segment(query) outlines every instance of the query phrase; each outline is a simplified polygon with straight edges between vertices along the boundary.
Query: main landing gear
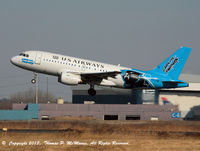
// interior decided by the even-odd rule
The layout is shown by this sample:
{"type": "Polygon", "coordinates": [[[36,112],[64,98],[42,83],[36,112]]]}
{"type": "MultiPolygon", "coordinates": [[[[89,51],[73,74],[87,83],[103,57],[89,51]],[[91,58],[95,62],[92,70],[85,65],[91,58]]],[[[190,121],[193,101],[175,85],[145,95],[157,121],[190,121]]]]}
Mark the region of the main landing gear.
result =
{"type": "Polygon", "coordinates": [[[96,90],[94,89],[94,85],[90,85],[90,89],[88,89],[88,94],[92,96],[95,96],[96,94],[96,90]]]}

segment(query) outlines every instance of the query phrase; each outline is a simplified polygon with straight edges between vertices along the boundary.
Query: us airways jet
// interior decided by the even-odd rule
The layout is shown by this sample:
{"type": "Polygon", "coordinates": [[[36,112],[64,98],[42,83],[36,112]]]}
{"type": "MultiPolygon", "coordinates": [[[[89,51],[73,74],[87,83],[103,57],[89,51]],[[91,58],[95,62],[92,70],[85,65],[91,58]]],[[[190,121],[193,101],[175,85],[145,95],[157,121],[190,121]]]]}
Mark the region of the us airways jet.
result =
{"type": "MultiPolygon", "coordinates": [[[[68,85],[89,84],[91,88],[87,91],[89,95],[95,95],[96,93],[94,86],[95,85],[114,87],[122,88],[135,89],[154,89],[169,88],[188,87],[188,83],[181,80],[179,80],[179,76],[184,66],[191,51],[192,48],[182,47],[176,51],[176,52],[155,68],[153,70],[145,71],[140,70],[131,68],[124,67],[119,65],[114,65],[78,58],[52,53],[41,51],[26,51],[18,55],[11,58],[11,63],[23,69],[32,71],[36,73],[41,73],[50,75],[57,76],[60,83],[68,85]]],[[[36,79],[31,79],[32,83],[36,83],[36,79]]]]}

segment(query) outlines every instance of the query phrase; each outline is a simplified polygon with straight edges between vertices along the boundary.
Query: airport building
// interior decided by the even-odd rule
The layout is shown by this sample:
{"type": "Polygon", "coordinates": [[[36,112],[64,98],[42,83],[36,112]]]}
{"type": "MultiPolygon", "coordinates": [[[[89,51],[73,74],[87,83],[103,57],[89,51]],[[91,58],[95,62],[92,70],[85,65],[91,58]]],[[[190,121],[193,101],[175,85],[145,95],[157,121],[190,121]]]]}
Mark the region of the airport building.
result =
{"type": "Polygon", "coordinates": [[[193,110],[195,106],[196,112],[198,116],[200,116],[200,114],[198,115],[197,110],[198,106],[200,106],[200,75],[188,74],[182,74],[179,79],[183,79],[185,81],[189,82],[189,87],[184,88],[168,89],[163,90],[159,90],[159,104],[162,105],[163,103],[163,98],[166,99],[171,102],[171,104],[177,105],[179,109],[181,112],[181,117],[183,118],[187,117],[191,110],[193,110]]]}
{"type": "MultiPolygon", "coordinates": [[[[50,119],[56,117],[67,116],[67,117],[71,116],[80,117],[80,116],[93,117],[97,119],[104,120],[180,120],[180,113],[177,106],[171,105],[162,106],[158,105],[145,105],[137,104],[139,105],[119,104],[68,104],[39,104],[38,119],[50,119]]],[[[13,104],[13,110],[18,110],[18,111],[26,109],[27,104],[13,104]]]]}
{"type": "Polygon", "coordinates": [[[189,113],[193,107],[200,106],[200,75],[188,74],[183,74],[179,77],[184,81],[190,82],[189,83],[189,87],[183,88],[168,89],[154,90],[132,90],[124,89],[112,88],[108,88],[96,87],[97,91],[97,95],[95,96],[90,96],[87,94],[87,90],[90,86],[84,86],[72,87],[72,100],[73,104],[95,103],[96,104],[155,104],[164,105],[166,101],[168,103],[166,104],[177,105],[181,113],[181,117],[184,118],[189,116],[190,114],[189,113]]]}
{"type": "Polygon", "coordinates": [[[65,104],[63,100],[59,99],[57,104],[13,104],[13,110],[0,110],[0,120],[20,120],[43,119],[50,119],[55,117],[64,116],[84,116],[93,117],[102,120],[178,120],[183,119],[196,120],[200,120],[200,81],[198,75],[182,75],[181,79],[190,82],[190,86],[186,88],[167,89],[157,90],[129,90],[125,89],[109,88],[95,87],[97,91],[97,96],[90,96],[86,93],[89,86],[84,86],[72,87],[72,104],[65,104]]]}
{"type": "Polygon", "coordinates": [[[158,97],[159,99],[158,91],[154,90],[129,90],[129,89],[105,88],[101,89],[101,87],[97,87],[96,90],[96,94],[97,95],[93,96],[88,95],[87,89],[88,88],[84,86],[80,86],[72,90],[72,103],[75,104],[83,104],[87,103],[102,104],[158,104],[158,97]]]}
{"type": "Polygon", "coordinates": [[[13,103],[13,110],[0,110],[0,120],[27,120],[38,119],[39,111],[39,105],[37,104],[33,104],[21,105],[24,107],[22,108],[15,109],[15,105],[13,103]]]}

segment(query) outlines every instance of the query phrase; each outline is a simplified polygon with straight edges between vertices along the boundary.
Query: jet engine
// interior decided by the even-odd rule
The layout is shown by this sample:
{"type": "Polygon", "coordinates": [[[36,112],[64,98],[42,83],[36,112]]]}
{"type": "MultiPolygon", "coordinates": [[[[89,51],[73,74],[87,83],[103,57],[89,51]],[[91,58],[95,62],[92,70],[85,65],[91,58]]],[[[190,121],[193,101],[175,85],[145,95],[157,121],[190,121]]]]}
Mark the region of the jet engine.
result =
{"type": "Polygon", "coordinates": [[[62,73],[58,80],[58,82],[63,83],[61,84],[72,85],[77,85],[82,82],[80,75],[75,74],[71,73],[67,73],[69,72],[65,73],[62,73]]]}

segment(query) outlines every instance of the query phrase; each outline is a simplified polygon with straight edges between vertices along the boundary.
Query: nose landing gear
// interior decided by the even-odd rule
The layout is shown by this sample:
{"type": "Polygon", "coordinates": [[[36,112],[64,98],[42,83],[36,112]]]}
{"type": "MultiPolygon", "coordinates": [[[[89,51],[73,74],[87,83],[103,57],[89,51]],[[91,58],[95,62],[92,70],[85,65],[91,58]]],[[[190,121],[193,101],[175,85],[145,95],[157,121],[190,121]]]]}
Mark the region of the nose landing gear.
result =
{"type": "Polygon", "coordinates": [[[35,84],[36,83],[38,74],[36,73],[34,73],[34,77],[31,81],[32,84],[35,84]]]}

